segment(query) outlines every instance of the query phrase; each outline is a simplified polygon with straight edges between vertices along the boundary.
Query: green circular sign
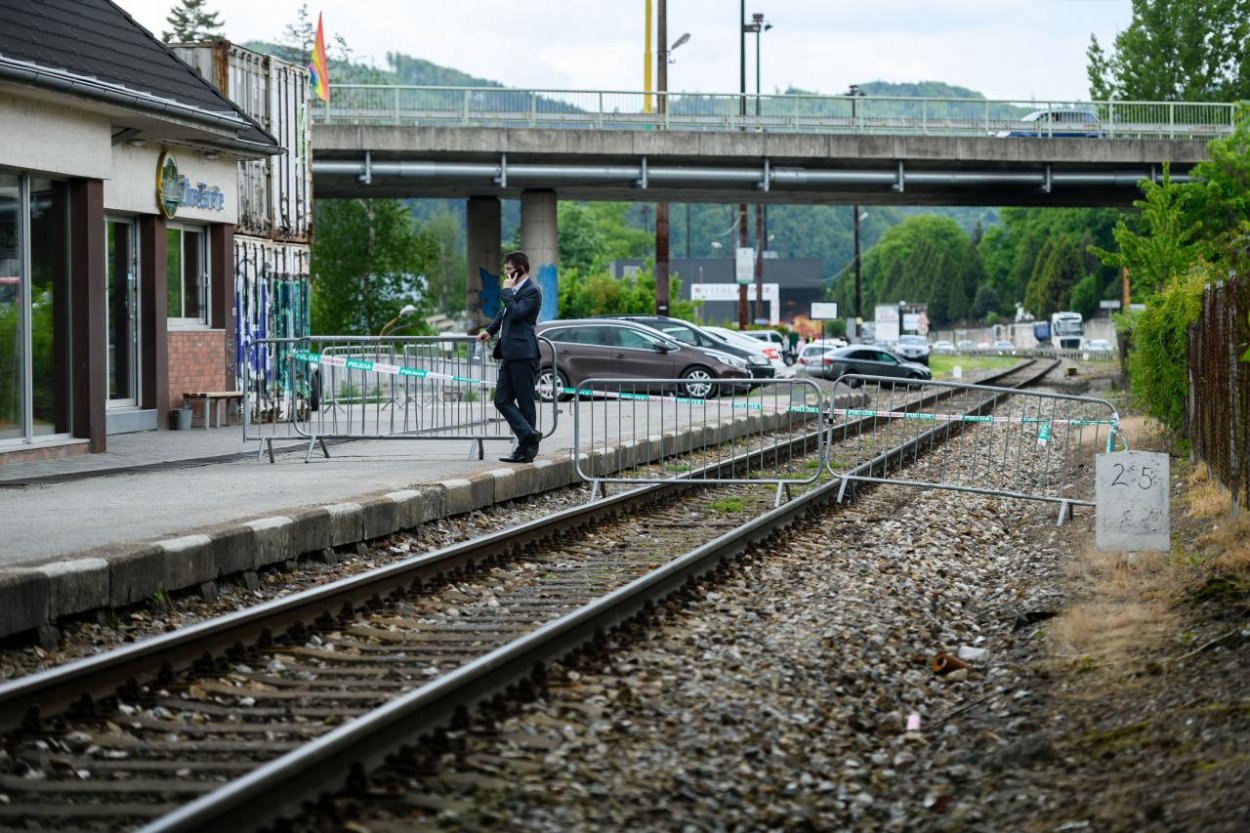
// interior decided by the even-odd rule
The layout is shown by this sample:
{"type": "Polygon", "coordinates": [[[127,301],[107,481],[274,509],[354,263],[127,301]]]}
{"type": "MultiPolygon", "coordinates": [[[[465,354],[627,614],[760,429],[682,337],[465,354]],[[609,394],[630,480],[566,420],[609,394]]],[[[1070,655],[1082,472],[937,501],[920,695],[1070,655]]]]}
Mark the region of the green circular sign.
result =
{"type": "Polygon", "coordinates": [[[156,183],[156,193],[157,203],[163,215],[168,219],[172,219],[175,215],[183,200],[183,191],[181,179],[176,161],[168,152],[162,152],[158,161],[156,183]]]}

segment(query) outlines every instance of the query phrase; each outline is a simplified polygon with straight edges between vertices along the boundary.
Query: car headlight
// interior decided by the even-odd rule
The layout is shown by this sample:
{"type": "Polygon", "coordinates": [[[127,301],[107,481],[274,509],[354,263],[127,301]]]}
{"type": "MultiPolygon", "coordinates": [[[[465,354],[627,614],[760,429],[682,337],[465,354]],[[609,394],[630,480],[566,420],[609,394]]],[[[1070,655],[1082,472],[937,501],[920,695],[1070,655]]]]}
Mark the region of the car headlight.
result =
{"type": "Polygon", "coordinates": [[[748,360],[750,364],[758,366],[769,366],[771,363],[767,358],[756,355],[751,355],[748,360]]]}
{"type": "Polygon", "coordinates": [[[733,356],[715,351],[709,351],[711,355],[723,363],[742,369],[747,369],[747,363],[742,359],[736,356],[733,356]]]}

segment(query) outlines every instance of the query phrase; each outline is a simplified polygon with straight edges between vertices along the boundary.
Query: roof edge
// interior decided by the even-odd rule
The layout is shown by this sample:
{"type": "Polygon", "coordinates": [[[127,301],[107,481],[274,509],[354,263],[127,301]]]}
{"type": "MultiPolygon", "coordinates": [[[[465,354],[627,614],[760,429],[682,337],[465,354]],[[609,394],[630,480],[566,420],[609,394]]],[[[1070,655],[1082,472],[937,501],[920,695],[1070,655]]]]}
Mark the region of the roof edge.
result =
{"type": "MultiPolygon", "coordinates": [[[[130,90],[122,86],[0,55],[0,80],[13,80],[75,94],[151,113],[174,116],[208,126],[241,131],[258,125],[239,114],[214,112],[180,102],[130,90]]],[[[277,146],[277,141],[262,129],[262,133],[277,146]]]]}

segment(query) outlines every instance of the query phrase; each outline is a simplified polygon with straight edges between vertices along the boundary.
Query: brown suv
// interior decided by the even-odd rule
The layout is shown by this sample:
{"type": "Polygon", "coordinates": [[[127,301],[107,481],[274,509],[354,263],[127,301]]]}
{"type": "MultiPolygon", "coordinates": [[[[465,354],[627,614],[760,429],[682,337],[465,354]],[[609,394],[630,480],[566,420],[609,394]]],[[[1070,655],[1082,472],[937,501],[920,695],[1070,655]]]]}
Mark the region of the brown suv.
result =
{"type": "Polygon", "coordinates": [[[572,398],[569,389],[577,387],[586,379],[637,379],[682,380],[671,385],[647,386],[651,390],[675,389],[682,395],[701,398],[716,396],[719,388],[714,380],[750,378],[744,360],[724,352],[683,344],[646,325],[613,319],[574,319],[543,322],[537,326],[537,335],[556,343],[556,365],[552,365],[550,348],[541,342],[542,360],[536,387],[542,400],[549,401],[556,390],[560,399],[572,398]]]}

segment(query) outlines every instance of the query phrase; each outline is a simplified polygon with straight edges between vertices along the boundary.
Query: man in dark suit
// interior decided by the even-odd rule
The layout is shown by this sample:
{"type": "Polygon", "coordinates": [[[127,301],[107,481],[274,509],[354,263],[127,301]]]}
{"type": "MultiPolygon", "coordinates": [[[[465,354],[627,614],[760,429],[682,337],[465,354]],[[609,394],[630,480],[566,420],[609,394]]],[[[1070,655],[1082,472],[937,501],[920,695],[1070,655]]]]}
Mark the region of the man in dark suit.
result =
{"type": "Polygon", "coordinates": [[[499,458],[505,462],[531,462],[537,453],[542,434],[536,428],[535,383],[539,367],[540,355],[535,329],[542,300],[541,290],[529,277],[530,265],[526,253],[518,251],[507,254],[504,259],[500,312],[486,329],[477,336],[480,342],[498,334],[501,360],[494,402],[517,438],[517,447],[510,456],[499,458]]]}

